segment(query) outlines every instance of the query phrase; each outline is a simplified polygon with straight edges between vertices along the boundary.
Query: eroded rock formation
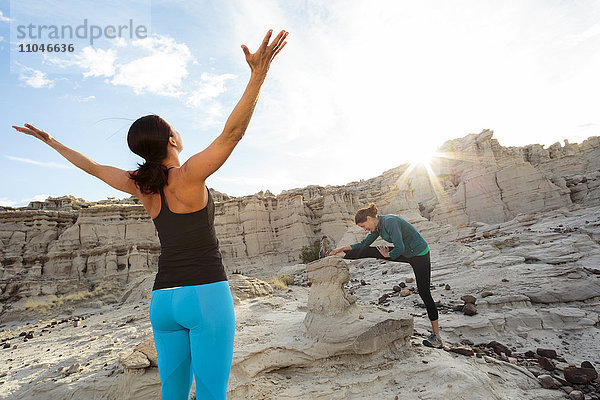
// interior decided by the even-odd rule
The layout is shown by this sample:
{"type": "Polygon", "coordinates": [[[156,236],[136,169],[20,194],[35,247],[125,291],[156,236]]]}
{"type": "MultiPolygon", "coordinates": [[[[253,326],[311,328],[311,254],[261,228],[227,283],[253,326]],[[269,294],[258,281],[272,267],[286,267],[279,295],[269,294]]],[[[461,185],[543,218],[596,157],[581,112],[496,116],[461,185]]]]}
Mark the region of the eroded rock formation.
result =
{"type": "MultiPolygon", "coordinates": [[[[489,129],[480,133],[447,142],[438,150],[444,156],[432,164],[430,173],[423,167],[400,166],[371,179],[340,186],[312,186],[284,191],[276,197],[267,191],[244,197],[233,197],[214,191],[216,203],[216,228],[228,272],[238,269],[245,274],[265,278],[274,274],[276,266],[297,264],[301,247],[313,243],[325,234],[338,244],[346,244],[360,237],[364,232],[352,230],[355,210],[374,200],[382,213],[396,213],[419,225],[428,241],[434,241],[445,235],[452,239],[452,227],[476,227],[479,223],[492,224],[505,222],[521,215],[576,205],[587,207],[600,204],[600,138],[592,137],[580,144],[555,144],[546,149],[539,145],[519,147],[502,147],[489,129]]],[[[152,221],[137,199],[109,200],[94,203],[68,196],[32,203],[27,207],[19,209],[4,207],[0,211],[0,301],[26,296],[67,294],[75,284],[90,284],[109,279],[128,284],[141,276],[155,273],[160,246],[152,221]]]]}
{"type": "MultiPolygon", "coordinates": [[[[413,331],[412,318],[399,313],[390,314],[371,305],[358,305],[343,287],[349,280],[348,262],[336,257],[328,257],[307,265],[308,276],[312,284],[306,308],[293,303],[283,306],[280,298],[273,297],[269,300],[276,302],[271,309],[268,299],[262,298],[252,305],[262,306],[259,324],[245,320],[245,329],[236,331],[235,353],[230,381],[230,390],[239,396],[252,389],[255,378],[271,371],[297,367],[308,367],[336,356],[356,357],[357,355],[374,357],[383,350],[394,352],[406,345],[413,331]]],[[[131,375],[144,375],[137,371],[156,366],[156,350],[150,336],[121,360],[121,364],[126,370],[122,379],[131,383],[130,393],[141,393],[149,383],[143,379],[134,383],[131,375]]],[[[237,283],[232,288],[234,295],[247,285],[238,283],[247,281],[247,277],[235,276],[237,283]]],[[[269,284],[253,279],[255,286],[264,287],[269,284]]],[[[239,308],[251,301],[245,300],[235,306],[239,308]]]]}

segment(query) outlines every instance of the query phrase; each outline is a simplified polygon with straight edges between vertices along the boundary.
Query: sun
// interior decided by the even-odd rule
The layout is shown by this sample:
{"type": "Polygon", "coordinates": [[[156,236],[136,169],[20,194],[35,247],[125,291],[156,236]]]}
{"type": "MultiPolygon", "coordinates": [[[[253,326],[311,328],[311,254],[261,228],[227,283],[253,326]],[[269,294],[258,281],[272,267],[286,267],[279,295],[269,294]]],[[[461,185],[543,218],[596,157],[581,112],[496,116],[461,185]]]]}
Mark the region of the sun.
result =
{"type": "Polygon", "coordinates": [[[410,150],[406,156],[406,158],[409,164],[414,166],[421,165],[429,165],[433,158],[437,156],[437,154],[435,150],[425,147],[415,147],[410,150]]]}

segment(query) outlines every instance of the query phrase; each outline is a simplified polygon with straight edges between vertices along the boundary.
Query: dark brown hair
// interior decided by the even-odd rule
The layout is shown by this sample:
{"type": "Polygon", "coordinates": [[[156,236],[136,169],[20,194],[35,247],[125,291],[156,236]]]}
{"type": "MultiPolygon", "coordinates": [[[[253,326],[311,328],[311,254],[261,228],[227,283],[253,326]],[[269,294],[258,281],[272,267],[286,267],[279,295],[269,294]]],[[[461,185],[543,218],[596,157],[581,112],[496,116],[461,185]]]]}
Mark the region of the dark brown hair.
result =
{"type": "Polygon", "coordinates": [[[361,223],[366,222],[368,216],[375,218],[377,215],[378,210],[375,204],[371,202],[372,203],[369,203],[367,207],[358,210],[355,216],[355,223],[357,224],[361,223]]]}
{"type": "Polygon", "coordinates": [[[145,159],[145,164],[138,164],[139,168],[128,176],[133,180],[143,194],[147,194],[158,193],[161,188],[167,183],[167,167],[160,163],[167,157],[167,149],[169,138],[172,134],[172,130],[170,126],[167,122],[157,115],[152,114],[144,116],[134,121],[129,129],[127,139],[128,145],[131,151],[145,159]]]}

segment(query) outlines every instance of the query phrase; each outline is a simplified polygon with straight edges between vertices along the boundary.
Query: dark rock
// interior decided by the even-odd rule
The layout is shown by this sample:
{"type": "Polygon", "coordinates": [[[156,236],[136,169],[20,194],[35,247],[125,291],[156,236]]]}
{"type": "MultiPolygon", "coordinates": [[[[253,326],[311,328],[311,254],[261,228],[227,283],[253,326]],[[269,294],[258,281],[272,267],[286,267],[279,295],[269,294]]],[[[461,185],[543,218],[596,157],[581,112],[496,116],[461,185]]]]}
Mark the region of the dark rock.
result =
{"type": "Polygon", "coordinates": [[[598,275],[600,275],[600,269],[597,269],[584,267],[584,271],[585,270],[591,273],[598,275]]]}
{"type": "Polygon", "coordinates": [[[493,292],[489,291],[485,291],[481,293],[481,297],[483,298],[488,297],[493,295],[493,292]]]}
{"type": "Polygon", "coordinates": [[[474,352],[480,357],[485,354],[485,351],[478,347],[473,347],[474,352]]]}
{"type": "Polygon", "coordinates": [[[402,288],[399,286],[397,285],[393,287],[393,291],[396,292],[400,292],[402,288]]]}
{"type": "Polygon", "coordinates": [[[581,368],[594,369],[592,370],[596,371],[595,367],[590,363],[592,362],[587,361],[583,361],[581,364],[581,368]]]}
{"type": "Polygon", "coordinates": [[[507,356],[511,356],[513,354],[512,353],[507,347],[500,343],[496,341],[491,341],[485,346],[491,348],[492,348],[495,353],[499,355],[503,353],[507,355],[507,356]]]}
{"type": "Polygon", "coordinates": [[[384,302],[388,299],[389,295],[389,294],[385,293],[387,294],[383,294],[378,300],[378,301],[380,304],[384,302]]]}
{"type": "Polygon", "coordinates": [[[541,356],[538,360],[539,365],[544,369],[548,371],[552,371],[556,369],[556,367],[553,362],[548,359],[548,358],[541,356]]]}
{"type": "Polygon", "coordinates": [[[557,354],[555,350],[551,349],[538,348],[537,350],[537,354],[543,357],[555,359],[557,358],[557,354]]]}
{"type": "Polygon", "coordinates": [[[477,314],[477,310],[475,306],[471,303],[466,303],[463,308],[463,312],[465,315],[472,316],[476,314],[477,314]]]}
{"type": "Polygon", "coordinates": [[[445,290],[450,290],[451,288],[452,287],[448,284],[445,285],[445,290]]]}
{"type": "Polygon", "coordinates": [[[406,286],[405,282],[402,282],[398,285],[402,288],[405,288],[406,286]]]}
{"type": "Polygon", "coordinates": [[[386,270],[382,271],[382,275],[386,275],[388,272],[389,271],[386,270]]]}
{"type": "Polygon", "coordinates": [[[467,339],[464,339],[459,342],[464,345],[473,346],[474,344],[471,340],[467,339]]]}
{"type": "Polygon", "coordinates": [[[509,280],[505,278],[504,278],[500,281],[505,282],[509,282],[509,280]]]}
{"type": "Polygon", "coordinates": [[[461,297],[461,301],[462,300],[466,303],[476,304],[476,298],[474,296],[470,295],[465,295],[461,297]]]}
{"type": "Polygon", "coordinates": [[[529,350],[525,352],[524,355],[529,358],[535,358],[535,354],[536,355],[533,351],[529,350]]]}
{"type": "Polygon", "coordinates": [[[363,286],[367,284],[366,283],[365,280],[361,280],[360,282],[362,286],[363,284],[363,286]]]}
{"type": "Polygon", "coordinates": [[[564,368],[563,372],[566,380],[571,383],[578,384],[587,384],[596,379],[598,376],[597,372],[593,369],[587,368],[581,368],[569,366],[564,368]]]}
{"type": "Polygon", "coordinates": [[[450,352],[452,352],[460,354],[467,356],[472,356],[475,354],[473,350],[467,347],[451,347],[450,350],[450,352]]]}

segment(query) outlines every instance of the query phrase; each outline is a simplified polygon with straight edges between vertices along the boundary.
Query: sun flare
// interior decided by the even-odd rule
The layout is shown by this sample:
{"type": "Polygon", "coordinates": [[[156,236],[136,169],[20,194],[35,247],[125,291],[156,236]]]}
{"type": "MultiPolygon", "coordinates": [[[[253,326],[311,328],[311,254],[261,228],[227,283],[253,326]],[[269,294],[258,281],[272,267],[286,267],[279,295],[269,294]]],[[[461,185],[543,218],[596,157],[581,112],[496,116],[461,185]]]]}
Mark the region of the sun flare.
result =
{"type": "Polygon", "coordinates": [[[430,149],[423,147],[419,148],[413,148],[410,152],[406,157],[409,164],[414,166],[421,165],[429,165],[433,158],[437,156],[437,154],[435,150],[430,149]]]}

